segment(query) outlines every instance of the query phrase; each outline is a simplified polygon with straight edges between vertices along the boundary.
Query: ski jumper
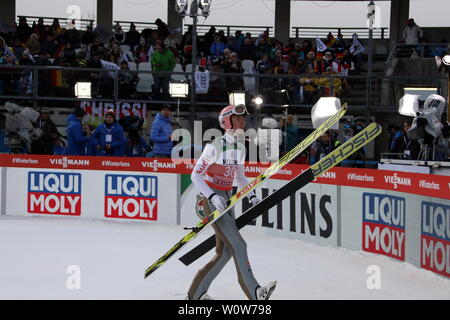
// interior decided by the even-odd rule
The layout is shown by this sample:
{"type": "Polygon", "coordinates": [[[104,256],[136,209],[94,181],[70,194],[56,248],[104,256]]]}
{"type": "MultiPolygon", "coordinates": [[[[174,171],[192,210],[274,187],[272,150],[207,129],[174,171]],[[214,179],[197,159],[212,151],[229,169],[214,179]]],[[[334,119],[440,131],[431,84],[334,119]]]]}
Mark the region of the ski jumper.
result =
{"type": "MultiPolygon", "coordinates": [[[[252,300],[256,299],[256,290],[259,286],[254,276],[248,260],[247,246],[236,225],[234,209],[231,209],[212,225],[215,231],[216,243],[216,254],[211,261],[198,271],[188,291],[189,298],[194,300],[198,299],[207,291],[211,284],[229,260],[233,258],[236,268],[239,284],[248,298],[252,300]]],[[[234,180],[240,190],[250,182],[245,175],[244,167],[245,155],[245,147],[233,136],[226,133],[212,144],[207,144],[191,175],[192,181],[205,198],[209,198],[215,194],[222,196],[227,200],[232,196],[231,192],[234,180]]],[[[216,208],[208,201],[204,201],[205,213],[213,212],[216,208]]],[[[253,191],[248,197],[252,197],[255,195],[253,191]]]]}

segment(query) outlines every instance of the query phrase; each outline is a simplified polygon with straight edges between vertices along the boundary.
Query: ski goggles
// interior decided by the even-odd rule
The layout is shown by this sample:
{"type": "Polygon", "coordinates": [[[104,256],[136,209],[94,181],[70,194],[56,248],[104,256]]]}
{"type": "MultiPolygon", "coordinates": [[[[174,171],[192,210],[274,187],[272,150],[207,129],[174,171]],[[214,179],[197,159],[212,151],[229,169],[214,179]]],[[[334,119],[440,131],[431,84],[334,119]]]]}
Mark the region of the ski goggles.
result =
{"type": "Polygon", "coordinates": [[[235,106],[233,110],[232,110],[234,115],[247,115],[248,113],[246,107],[247,106],[240,104],[242,105],[235,106]]]}

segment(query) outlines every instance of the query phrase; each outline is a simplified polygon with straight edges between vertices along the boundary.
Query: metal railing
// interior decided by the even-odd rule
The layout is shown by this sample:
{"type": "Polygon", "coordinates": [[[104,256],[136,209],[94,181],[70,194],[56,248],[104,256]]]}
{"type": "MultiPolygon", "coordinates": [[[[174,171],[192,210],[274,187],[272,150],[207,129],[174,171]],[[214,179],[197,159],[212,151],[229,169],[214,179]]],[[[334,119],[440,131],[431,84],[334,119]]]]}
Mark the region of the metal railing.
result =
{"type": "MultiPolygon", "coordinates": [[[[369,29],[360,27],[300,27],[296,26],[291,28],[290,38],[314,38],[317,36],[325,39],[329,32],[335,35],[341,34],[346,38],[351,38],[354,33],[358,34],[359,38],[364,39],[369,38],[369,29]]],[[[257,37],[265,31],[268,31],[270,37],[274,37],[274,26],[247,26],[223,25],[199,24],[197,27],[197,33],[201,35],[209,31],[210,27],[215,27],[217,31],[224,30],[226,36],[228,37],[235,34],[239,29],[244,34],[248,32],[252,34],[252,37],[257,37]]],[[[62,27],[66,27],[73,19],[65,17],[50,17],[28,16],[17,16],[17,23],[21,17],[25,17],[30,25],[37,22],[41,17],[46,25],[52,25],[54,19],[58,19],[62,27]]],[[[121,24],[123,31],[128,31],[131,23],[134,23],[136,30],[140,32],[145,29],[156,29],[156,24],[149,22],[140,22],[132,21],[114,20],[114,25],[117,23],[121,24]]],[[[373,35],[374,39],[389,39],[389,28],[387,27],[373,29],[373,35]]],[[[91,25],[95,27],[95,19],[75,19],[77,25],[77,29],[82,30],[86,30],[87,26],[91,25]]],[[[183,32],[187,32],[190,24],[183,24],[183,32]]],[[[110,27],[112,31],[113,26],[110,27]]]]}
{"type": "MultiPolygon", "coordinates": [[[[73,19],[65,17],[50,17],[28,16],[17,16],[17,23],[19,23],[19,20],[23,17],[27,19],[27,22],[30,26],[34,23],[38,24],[38,20],[42,18],[44,22],[44,25],[52,25],[55,18],[59,20],[61,27],[66,28],[74,20],[75,20],[76,24],[78,30],[86,30],[89,25],[95,27],[96,23],[95,19],[78,19],[73,19]]],[[[158,27],[154,24],[156,23],[144,22],[130,21],[114,20],[114,25],[110,26],[112,31],[114,26],[117,22],[121,25],[124,32],[129,31],[130,25],[132,23],[136,26],[136,30],[140,32],[145,29],[155,29],[158,27]]]]}
{"type": "Polygon", "coordinates": [[[419,58],[424,58],[428,57],[430,58],[434,57],[433,52],[434,49],[442,48],[442,50],[446,51],[450,49],[450,44],[446,43],[419,43],[415,44],[396,43],[392,47],[386,62],[386,67],[391,67],[394,58],[408,58],[412,56],[419,58]]]}
{"type": "MultiPolygon", "coordinates": [[[[213,106],[222,106],[228,103],[228,95],[231,91],[246,90],[248,105],[253,105],[252,99],[260,94],[264,97],[264,108],[279,107],[286,103],[299,111],[308,110],[321,96],[338,96],[343,101],[349,101],[349,109],[366,110],[374,113],[380,111],[395,111],[405,85],[426,81],[439,89],[442,96],[447,97],[447,92],[443,88],[448,78],[400,77],[373,76],[371,107],[366,104],[366,90],[358,97],[352,93],[352,86],[356,84],[364,85],[367,81],[367,75],[350,75],[344,79],[349,85],[349,91],[345,90],[343,78],[334,74],[315,75],[311,74],[279,74],[237,73],[209,72],[209,84],[206,92],[202,93],[194,92],[190,89],[194,104],[188,99],[180,101],[181,106],[192,113],[198,107],[207,109],[213,106]],[[389,99],[382,99],[386,94],[389,99]],[[288,98],[282,90],[286,90],[288,98]],[[385,87],[382,83],[389,83],[385,87]]],[[[0,65],[0,100],[23,100],[36,107],[52,101],[61,102],[60,106],[68,105],[72,102],[87,100],[74,97],[74,84],[79,81],[87,81],[92,83],[92,101],[109,102],[143,102],[151,104],[172,103],[177,100],[155,92],[155,78],[162,75],[170,77],[172,81],[184,81],[189,83],[192,73],[188,72],[157,72],[138,70],[114,70],[87,68],[74,68],[54,66],[21,65],[0,65]],[[125,80],[130,79],[129,75],[136,75],[131,87],[127,87],[125,80]]]]}
{"type": "MultiPolygon", "coordinates": [[[[360,39],[369,39],[369,28],[353,27],[355,28],[349,27],[291,27],[291,38],[313,38],[317,37],[322,38],[326,38],[330,31],[335,37],[339,34],[342,34],[344,38],[349,38],[350,40],[355,32],[360,39]]],[[[385,27],[381,28],[373,28],[373,39],[389,39],[389,28],[385,27]]]]}
{"type": "Polygon", "coordinates": [[[71,20],[75,20],[77,28],[77,29],[82,30],[86,30],[88,26],[94,26],[95,20],[93,19],[75,19],[64,17],[50,17],[30,16],[17,16],[17,24],[21,18],[26,18],[27,22],[30,26],[34,23],[38,24],[38,20],[42,18],[44,22],[44,25],[50,25],[50,27],[53,23],[54,19],[58,19],[58,21],[61,27],[65,28],[73,21],[71,20]]]}
{"type": "MultiPolygon", "coordinates": [[[[211,27],[215,27],[216,32],[223,30],[226,36],[228,37],[235,34],[236,31],[242,31],[242,34],[251,33],[253,38],[258,37],[262,32],[268,31],[270,38],[274,36],[274,26],[241,26],[219,25],[215,25],[197,24],[197,34],[202,35],[209,31],[211,27]]],[[[183,28],[183,32],[187,32],[191,24],[184,24],[183,28]]]]}
{"type": "Polygon", "coordinates": [[[123,31],[129,31],[130,27],[131,22],[132,23],[136,26],[136,30],[140,32],[145,29],[156,29],[157,27],[155,23],[143,22],[127,21],[115,20],[114,22],[114,26],[117,22],[118,23],[121,25],[123,31]]]}

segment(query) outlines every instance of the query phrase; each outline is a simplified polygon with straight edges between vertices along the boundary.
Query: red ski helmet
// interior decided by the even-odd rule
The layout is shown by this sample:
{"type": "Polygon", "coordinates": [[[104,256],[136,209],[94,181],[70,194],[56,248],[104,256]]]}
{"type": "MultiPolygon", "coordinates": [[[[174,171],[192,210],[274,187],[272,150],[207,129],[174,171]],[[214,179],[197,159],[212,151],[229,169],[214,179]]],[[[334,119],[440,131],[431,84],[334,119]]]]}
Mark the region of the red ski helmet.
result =
{"type": "Polygon", "coordinates": [[[247,111],[245,105],[240,104],[242,105],[235,106],[231,106],[231,105],[226,107],[220,112],[219,119],[220,126],[225,130],[232,129],[231,116],[236,115],[243,115],[247,114],[247,111]]]}

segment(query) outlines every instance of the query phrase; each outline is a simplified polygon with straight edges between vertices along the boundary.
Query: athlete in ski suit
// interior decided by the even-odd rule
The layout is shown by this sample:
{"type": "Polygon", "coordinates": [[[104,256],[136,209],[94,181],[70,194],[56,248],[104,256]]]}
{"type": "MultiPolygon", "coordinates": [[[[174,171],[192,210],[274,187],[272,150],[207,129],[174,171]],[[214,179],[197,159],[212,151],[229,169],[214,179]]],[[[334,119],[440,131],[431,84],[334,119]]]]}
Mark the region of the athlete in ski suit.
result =
{"type": "MultiPolygon", "coordinates": [[[[239,189],[245,187],[249,182],[244,173],[245,147],[237,141],[240,134],[242,136],[245,125],[245,118],[246,110],[244,105],[238,106],[229,106],[223,109],[219,117],[220,126],[227,131],[223,136],[206,146],[191,175],[192,181],[197,188],[208,201],[203,201],[205,214],[207,215],[217,209],[222,212],[227,206],[227,201],[231,196],[232,185],[235,180],[239,189]]],[[[239,284],[247,297],[253,300],[265,300],[269,298],[277,282],[272,282],[263,288],[259,285],[254,276],[248,260],[246,242],[242,237],[236,225],[234,211],[232,208],[211,226],[215,229],[216,243],[216,256],[196,274],[188,292],[188,299],[197,300],[206,300],[211,299],[206,293],[211,284],[229,260],[233,257],[237,272],[239,284]]],[[[248,197],[254,206],[260,201],[253,190],[248,197]]]]}

